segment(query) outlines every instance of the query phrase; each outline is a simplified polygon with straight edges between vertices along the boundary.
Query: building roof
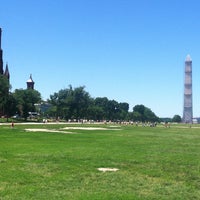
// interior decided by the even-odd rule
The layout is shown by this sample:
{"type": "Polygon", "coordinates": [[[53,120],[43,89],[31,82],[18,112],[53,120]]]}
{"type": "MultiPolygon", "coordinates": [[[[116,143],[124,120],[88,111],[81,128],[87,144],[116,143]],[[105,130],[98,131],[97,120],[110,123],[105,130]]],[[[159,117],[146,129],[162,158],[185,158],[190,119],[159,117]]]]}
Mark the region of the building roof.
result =
{"type": "Polygon", "coordinates": [[[30,75],[30,77],[27,81],[27,83],[34,83],[33,78],[32,80],[32,75],[30,75]]]}

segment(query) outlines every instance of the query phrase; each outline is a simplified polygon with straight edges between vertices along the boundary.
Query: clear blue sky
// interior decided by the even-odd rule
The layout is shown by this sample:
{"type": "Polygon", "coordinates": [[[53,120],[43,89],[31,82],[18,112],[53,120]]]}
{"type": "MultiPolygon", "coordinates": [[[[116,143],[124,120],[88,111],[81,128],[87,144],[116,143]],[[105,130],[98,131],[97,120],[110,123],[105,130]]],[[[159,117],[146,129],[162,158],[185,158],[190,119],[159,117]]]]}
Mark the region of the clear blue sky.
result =
{"type": "Polygon", "coordinates": [[[193,63],[193,108],[194,116],[200,116],[200,8],[200,0],[89,0],[0,0],[0,26],[3,30],[2,37],[2,43],[4,66],[8,62],[11,78],[12,91],[21,88],[26,88],[26,82],[31,73],[35,84],[35,89],[39,91],[44,99],[48,99],[51,94],[65,88],[70,84],[74,87],[85,86],[92,97],[107,97],[116,101],[129,103],[130,109],[137,104],[142,104],[148,107],[160,117],[173,117],[176,113],[182,116],[183,108],[184,59],[190,53],[193,63]]]}

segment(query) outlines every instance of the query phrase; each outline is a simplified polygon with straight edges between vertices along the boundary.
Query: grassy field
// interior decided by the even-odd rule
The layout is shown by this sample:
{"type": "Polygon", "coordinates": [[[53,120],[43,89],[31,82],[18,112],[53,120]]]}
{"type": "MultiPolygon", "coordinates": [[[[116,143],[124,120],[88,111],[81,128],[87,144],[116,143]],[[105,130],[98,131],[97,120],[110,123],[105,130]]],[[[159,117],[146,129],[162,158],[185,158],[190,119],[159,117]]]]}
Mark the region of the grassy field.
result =
{"type": "Polygon", "coordinates": [[[80,127],[103,127],[107,129],[103,130],[61,129],[72,125],[60,124],[22,125],[17,124],[12,128],[8,125],[0,125],[0,200],[20,199],[56,199],[83,200],[87,199],[96,200],[123,200],[134,199],[147,200],[156,199],[183,200],[200,199],[200,127],[172,126],[170,128],[158,127],[146,127],[124,126],[114,127],[110,125],[74,125],[80,127]],[[98,168],[116,168],[120,170],[114,172],[104,172],[98,171],[98,168]],[[33,132],[24,129],[48,129],[48,130],[33,132]],[[52,130],[59,132],[50,132],[52,130]]]}

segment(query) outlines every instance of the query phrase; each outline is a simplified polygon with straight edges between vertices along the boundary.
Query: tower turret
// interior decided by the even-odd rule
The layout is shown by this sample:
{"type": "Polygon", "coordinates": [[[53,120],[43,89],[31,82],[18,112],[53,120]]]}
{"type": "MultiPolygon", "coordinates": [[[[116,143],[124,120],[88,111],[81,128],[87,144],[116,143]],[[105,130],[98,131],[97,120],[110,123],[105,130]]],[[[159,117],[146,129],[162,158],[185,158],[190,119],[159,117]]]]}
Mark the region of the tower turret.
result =
{"type": "Polygon", "coordinates": [[[31,77],[27,80],[26,84],[27,82],[27,89],[34,89],[34,82],[32,78],[32,75],[29,76],[31,77]]]}

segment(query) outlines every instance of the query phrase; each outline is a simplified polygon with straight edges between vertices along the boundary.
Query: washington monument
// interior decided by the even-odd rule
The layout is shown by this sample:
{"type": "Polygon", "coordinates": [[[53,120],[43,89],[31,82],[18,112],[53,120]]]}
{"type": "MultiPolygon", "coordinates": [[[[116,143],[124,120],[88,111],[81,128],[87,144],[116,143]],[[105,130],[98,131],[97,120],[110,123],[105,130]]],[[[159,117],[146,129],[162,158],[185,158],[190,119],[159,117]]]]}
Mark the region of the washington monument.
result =
{"type": "Polygon", "coordinates": [[[190,55],[187,55],[185,62],[185,73],[184,90],[184,100],[183,117],[183,122],[186,123],[192,123],[193,113],[192,95],[192,61],[190,55]]]}

